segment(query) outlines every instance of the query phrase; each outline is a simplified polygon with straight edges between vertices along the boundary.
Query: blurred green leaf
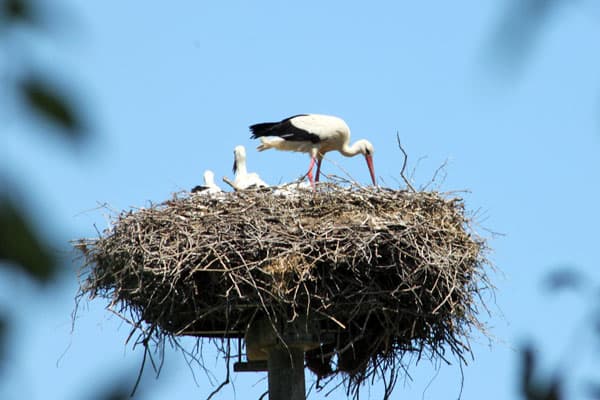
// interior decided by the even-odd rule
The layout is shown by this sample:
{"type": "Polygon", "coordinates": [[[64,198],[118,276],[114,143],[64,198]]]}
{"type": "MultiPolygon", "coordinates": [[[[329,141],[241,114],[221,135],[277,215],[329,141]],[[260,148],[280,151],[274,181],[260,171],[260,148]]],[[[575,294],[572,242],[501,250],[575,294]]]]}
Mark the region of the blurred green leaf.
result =
{"type": "MultiPolygon", "coordinates": [[[[102,385],[98,391],[90,397],[94,400],[129,400],[133,397],[131,393],[131,382],[127,378],[123,379],[123,375],[118,378],[113,378],[109,383],[102,385]]],[[[143,397],[138,394],[134,395],[136,399],[142,399],[143,397]]]]}
{"type": "Polygon", "coordinates": [[[600,383],[598,382],[589,382],[586,387],[586,391],[590,399],[599,400],[600,400],[600,383]]]}
{"type": "Polygon", "coordinates": [[[129,392],[125,387],[121,386],[116,386],[104,394],[99,397],[98,400],[129,400],[130,396],[129,392]]]}
{"type": "Polygon", "coordinates": [[[528,345],[521,350],[522,362],[522,368],[521,387],[523,398],[527,400],[558,400],[562,399],[561,390],[562,384],[560,379],[558,376],[554,376],[544,379],[535,379],[536,367],[537,366],[535,353],[532,347],[528,345]]]}
{"type": "Polygon", "coordinates": [[[577,270],[573,267],[569,266],[564,266],[555,269],[546,275],[543,282],[544,288],[549,291],[570,290],[579,290],[583,288],[586,282],[585,277],[577,270]]]}
{"type": "Polygon", "coordinates": [[[4,317],[0,317],[0,372],[3,365],[4,361],[6,354],[5,355],[6,347],[5,347],[7,328],[7,323],[5,318],[4,317]]]}
{"type": "Polygon", "coordinates": [[[30,22],[34,20],[33,15],[32,6],[28,0],[2,0],[0,14],[6,19],[12,22],[26,21],[30,22]]]}
{"type": "Polygon", "coordinates": [[[563,0],[512,0],[506,2],[506,7],[492,36],[488,56],[490,65],[499,72],[507,73],[513,75],[520,72],[534,52],[538,42],[551,19],[560,7],[567,2],[563,0]]]}
{"type": "Polygon", "coordinates": [[[32,277],[41,282],[46,282],[56,273],[56,261],[50,254],[46,247],[39,238],[35,231],[18,208],[10,201],[10,200],[6,199],[0,199],[0,261],[7,261],[14,264],[32,277]]]}
{"type": "Polygon", "coordinates": [[[81,117],[63,94],[45,82],[38,78],[29,78],[21,82],[20,87],[23,96],[27,104],[31,110],[54,124],[61,129],[62,132],[74,139],[78,139],[82,136],[84,129],[81,117]]]}
{"type": "Polygon", "coordinates": [[[526,346],[521,350],[522,364],[522,390],[525,395],[528,392],[532,384],[535,365],[535,357],[534,352],[531,346],[526,346]]]}

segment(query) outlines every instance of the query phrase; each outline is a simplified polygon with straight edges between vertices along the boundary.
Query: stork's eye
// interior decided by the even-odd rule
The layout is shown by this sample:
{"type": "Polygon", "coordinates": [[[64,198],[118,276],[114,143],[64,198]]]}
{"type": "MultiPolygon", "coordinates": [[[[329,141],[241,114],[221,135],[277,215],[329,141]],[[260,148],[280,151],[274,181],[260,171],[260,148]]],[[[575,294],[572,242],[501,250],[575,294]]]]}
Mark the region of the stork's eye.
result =
{"type": "Polygon", "coordinates": [[[367,148],[365,149],[366,155],[370,155],[371,153],[369,149],[367,148]]]}

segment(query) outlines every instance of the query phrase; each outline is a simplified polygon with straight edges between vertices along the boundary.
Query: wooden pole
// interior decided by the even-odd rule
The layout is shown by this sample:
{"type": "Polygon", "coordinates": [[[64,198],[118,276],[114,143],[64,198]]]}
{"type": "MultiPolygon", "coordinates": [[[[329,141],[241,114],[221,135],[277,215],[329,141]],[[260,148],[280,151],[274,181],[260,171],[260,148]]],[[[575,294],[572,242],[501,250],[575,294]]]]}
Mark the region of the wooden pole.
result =
{"type": "Polygon", "coordinates": [[[263,370],[265,362],[268,376],[269,400],[305,400],[304,351],[319,347],[319,342],[314,324],[303,317],[298,317],[294,321],[286,323],[276,331],[275,325],[267,318],[256,319],[247,329],[245,337],[248,363],[237,363],[236,371],[254,371],[263,370]]]}
{"type": "Polygon", "coordinates": [[[304,352],[302,348],[289,346],[288,348],[278,345],[270,348],[268,352],[268,376],[269,400],[305,400],[304,352]]]}

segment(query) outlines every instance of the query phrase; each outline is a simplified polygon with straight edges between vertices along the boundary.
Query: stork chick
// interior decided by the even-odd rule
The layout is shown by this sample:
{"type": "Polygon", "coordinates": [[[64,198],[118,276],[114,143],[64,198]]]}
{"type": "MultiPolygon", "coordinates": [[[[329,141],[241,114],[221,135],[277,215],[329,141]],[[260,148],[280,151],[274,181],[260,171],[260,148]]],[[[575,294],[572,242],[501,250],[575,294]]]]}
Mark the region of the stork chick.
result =
{"type": "Polygon", "coordinates": [[[267,187],[269,186],[261,179],[257,173],[248,173],[246,163],[246,151],[243,145],[235,146],[234,153],[234,161],[233,170],[235,178],[234,177],[233,187],[237,190],[244,190],[253,187],[259,188],[260,187],[267,187]]]}
{"type": "Polygon", "coordinates": [[[200,185],[195,187],[191,190],[192,193],[211,194],[221,193],[222,191],[220,187],[216,185],[214,179],[214,175],[213,171],[209,170],[205,170],[203,175],[204,185],[200,185]]]}

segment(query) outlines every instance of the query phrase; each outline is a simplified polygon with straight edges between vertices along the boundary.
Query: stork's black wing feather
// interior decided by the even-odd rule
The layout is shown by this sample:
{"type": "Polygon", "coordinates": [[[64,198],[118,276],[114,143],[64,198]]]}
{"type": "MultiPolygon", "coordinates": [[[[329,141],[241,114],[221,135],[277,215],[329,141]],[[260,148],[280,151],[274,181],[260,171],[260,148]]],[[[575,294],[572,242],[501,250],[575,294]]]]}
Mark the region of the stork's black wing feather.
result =
{"type": "Polygon", "coordinates": [[[309,141],[313,143],[317,143],[321,140],[318,135],[297,127],[292,122],[292,120],[297,117],[307,115],[305,114],[300,114],[285,119],[279,122],[272,122],[260,123],[249,126],[252,133],[251,139],[255,139],[264,136],[277,136],[289,141],[309,141]]]}
{"type": "Polygon", "coordinates": [[[191,189],[191,193],[195,193],[204,191],[209,189],[209,187],[207,186],[202,185],[198,185],[191,189]]]}

